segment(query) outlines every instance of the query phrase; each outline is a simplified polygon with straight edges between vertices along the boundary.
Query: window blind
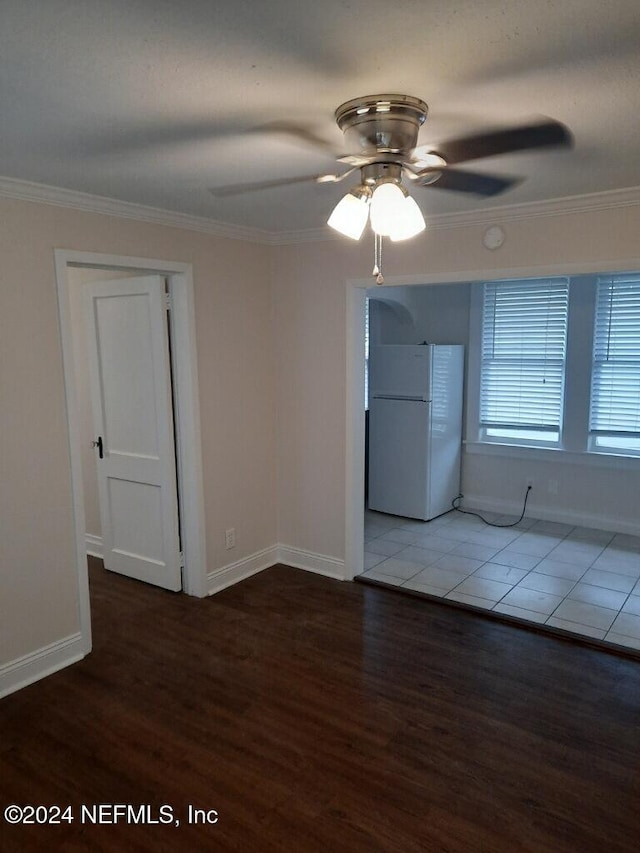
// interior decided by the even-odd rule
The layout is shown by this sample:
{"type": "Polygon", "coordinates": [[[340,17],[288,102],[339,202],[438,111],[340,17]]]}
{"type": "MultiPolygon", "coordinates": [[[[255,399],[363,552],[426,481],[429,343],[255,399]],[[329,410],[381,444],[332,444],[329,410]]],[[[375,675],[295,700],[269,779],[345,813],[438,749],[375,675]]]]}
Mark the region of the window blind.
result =
{"type": "Polygon", "coordinates": [[[492,429],[527,438],[526,432],[549,433],[547,440],[558,440],[561,425],[568,310],[568,278],[485,282],[483,300],[482,353],[480,398],[480,424],[488,435],[492,429]]]}
{"type": "MultiPolygon", "coordinates": [[[[640,273],[599,276],[597,283],[591,398],[590,429],[592,435],[603,434],[631,439],[640,437],[640,273]]],[[[636,446],[638,442],[632,440],[628,446],[636,446]]],[[[616,445],[625,446],[624,440],[616,445]]]]}

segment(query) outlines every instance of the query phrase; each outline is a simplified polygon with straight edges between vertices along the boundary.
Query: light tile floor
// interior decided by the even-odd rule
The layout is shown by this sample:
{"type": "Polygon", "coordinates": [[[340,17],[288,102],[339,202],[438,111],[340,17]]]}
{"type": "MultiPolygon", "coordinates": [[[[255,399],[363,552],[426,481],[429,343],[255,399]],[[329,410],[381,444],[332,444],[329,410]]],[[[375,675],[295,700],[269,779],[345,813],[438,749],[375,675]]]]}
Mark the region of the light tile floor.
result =
{"type": "MultiPolygon", "coordinates": [[[[365,515],[365,564],[361,580],[372,580],[481,608],[630,649],[640,651],[640,537],[525,518],[515,527],[491,527],[474,516],[453,511],[428,523],[367,511],[365,515]]],[[[484,518],[504,524],[514,519],[482,512],[484,518]]]]}

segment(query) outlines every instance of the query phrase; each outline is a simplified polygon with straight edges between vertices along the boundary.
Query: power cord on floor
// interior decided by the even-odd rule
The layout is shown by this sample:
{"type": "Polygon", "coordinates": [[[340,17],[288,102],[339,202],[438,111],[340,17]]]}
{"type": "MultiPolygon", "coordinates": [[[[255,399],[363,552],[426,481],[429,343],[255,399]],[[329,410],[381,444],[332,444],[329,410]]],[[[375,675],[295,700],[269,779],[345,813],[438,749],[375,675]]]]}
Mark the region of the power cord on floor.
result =
{"type": "Polygon", "coordinates": [[[519,518],[515,522],[500,524],[502,523],[491,522],[478,513],[466,510],[460,509],[456,502],[461,500],[463,497],[462,493],[452,500],[452,509],[464,514],[468,514],[479,518],[486,524],[490,526],[504,528],[514,527],[520,523],[524,517],[529,493],[532,487],[530,484],[526,490],[522,512],[519,518]]]}

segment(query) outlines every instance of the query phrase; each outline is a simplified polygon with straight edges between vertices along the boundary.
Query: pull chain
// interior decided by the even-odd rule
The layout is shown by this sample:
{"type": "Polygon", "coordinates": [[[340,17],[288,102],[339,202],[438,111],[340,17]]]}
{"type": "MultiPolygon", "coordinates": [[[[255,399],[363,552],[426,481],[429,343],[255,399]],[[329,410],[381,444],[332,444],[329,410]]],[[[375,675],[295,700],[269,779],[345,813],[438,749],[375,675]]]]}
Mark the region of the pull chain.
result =
{"type": "Polygon", "coordinates": [[[374,265],[372,274],[375,278],[378,285],[382,285],[384,282],[384,278],[382,274],[382,236],[374,232],[374,265]]]}

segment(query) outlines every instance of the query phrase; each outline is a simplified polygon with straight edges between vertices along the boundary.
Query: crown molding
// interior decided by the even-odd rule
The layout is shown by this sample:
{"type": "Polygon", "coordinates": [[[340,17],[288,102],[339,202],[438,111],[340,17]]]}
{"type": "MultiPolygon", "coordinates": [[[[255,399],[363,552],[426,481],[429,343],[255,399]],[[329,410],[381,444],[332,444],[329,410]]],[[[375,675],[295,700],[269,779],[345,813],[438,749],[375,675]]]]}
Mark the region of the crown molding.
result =
{"type": "MultiPolygon", "coordinates": [[[[43,203],[88,212],[135,220],[209,234],[215,236],[270,245],[282,245],[339,240],[343,239],[325,225],[321,228],[276,232],[225,223],[204,217],[177,212],[12,178],[0,177],[0,197],[43,203]]],[[[640,187],[627,188],[533,202],[499,206],[458,213],[435,215],[428,218],[429,231],[481,226],[505,220],[510,221],[640,206],[640,187]]]]}
{"type": "Polygon", "coordinates": [[[505,205],[462,213],[446,214],[434,217],[430,225],[433,230],[455,227],[463,227],[482,225],[499,220],[511,221],[541,217],[593,212],[610,209],[640,206],[640,186],[622,189],[605,191],[533,202],[505,205]]]}
{"type": "MultiPolygon", "coordinates": [[[[502,221],[511,221],[543,217],[595,212],[603,210],[640,206],[640,187],[627,188],[559,198],[541,201],[498,206],[457,213],[433,215],[427,217],[427,226],[430,231],[481,226],[502,221]]],[[[279,233],[270,241],[281,245],[297,243],[344,239],[326,227],[321,228],[279,233]]]]}
{"type": "Polygon", "coordinates": [[[276,235],[263,230],[220,222],[212,219],[94,195],[86,193],[12,178],[0,177],[0,197],[40,203],[88,212],[135,220],[209,234],[216,236],[262,243],[272,243],[276,235]]]}

